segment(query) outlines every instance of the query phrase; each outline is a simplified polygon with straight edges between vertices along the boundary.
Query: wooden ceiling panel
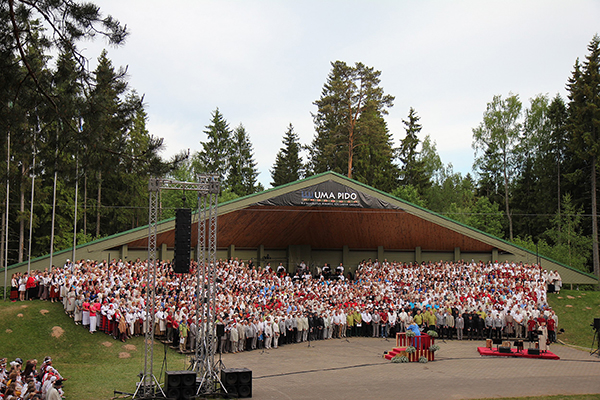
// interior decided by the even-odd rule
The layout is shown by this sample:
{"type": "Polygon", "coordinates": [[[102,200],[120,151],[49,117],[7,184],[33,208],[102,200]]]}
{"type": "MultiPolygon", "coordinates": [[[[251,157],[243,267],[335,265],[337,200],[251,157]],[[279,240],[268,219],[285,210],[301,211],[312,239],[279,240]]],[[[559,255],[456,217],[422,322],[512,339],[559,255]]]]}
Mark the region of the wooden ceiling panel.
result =
{"type": "MultiPolygon", "coordinates": [[[[286,207],[253,206],[232,212],[218,216],[218,248],[225,248],[232,244],[240,248],[256,248],[263,244],[266,248],[287,248],[289,244],[308,245],[315,249],[338,249],[346,245],[353,249],[375,249],[379,246],[392,250],[408,250],[420,247],[425,251],[450,251],[459,246],[463,252],[486,252],[492,250],[492,246],[460,233],[400,210],[385,210],[323,207],[286,207]]],[[[166,243],[169,248],[174,246],[174,230],[158,234],[157,244],[166,243]]],[[[128,243],[130,248],[144,248],[147,244],[147,238],[128,243]]],[[[192,246],[197,242],[197,224],[192,225],[192,246]]]]}

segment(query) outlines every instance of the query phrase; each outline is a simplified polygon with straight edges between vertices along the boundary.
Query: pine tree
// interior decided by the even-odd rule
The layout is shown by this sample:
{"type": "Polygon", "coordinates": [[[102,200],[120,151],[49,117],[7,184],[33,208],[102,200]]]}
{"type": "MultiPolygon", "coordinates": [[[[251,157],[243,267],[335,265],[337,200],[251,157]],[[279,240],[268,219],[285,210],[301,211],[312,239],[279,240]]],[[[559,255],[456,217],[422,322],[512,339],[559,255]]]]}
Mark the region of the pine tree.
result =
{"type": "Polygon", "coordinates": [[[226,187],[239,196],[244,196],[254,193],[260,189],[256,179],[258,175],[257,164],[254,160],[252,145],[245,129],[241,123],[233,133],[230,157],[228,162],[229,168],[226,183],[226,187]]]}
{"type": "Polygon", "coordinates": [[[284,135],[282,142],[283,146],[276,155],[276,159],[271,172],[270,170],[272,179],[271,185],[275,187],[301,179],[304,175],[304,168],[300,154],[301,147],[299,143],[299,138],[294,129],[292,124],[290,123],[287,130],[284,135]]]}
{"type": "Polygon", "coordinates": [[[357,63],[352,67],[341,61],[332,62],[332,69],[324,86],[320,99],[314,102],[318,109],[317,113],[312,115],[315,124],[316,134],[310,148],[309,161],[309,173],[319,173],[327,171],[333,171],[346,174],[349,178],[353,177],[355,167],[354,158],[358,147],[367,145],[369,140],[364,137],[369,134],[370,129],[362,128],[361,123],[369,124],[373,122],[372,118],[362,118],[363,114],[366,110],[372,115],[381,116],[387,114],[387,109],[393,105],[393,96],[384,94],[383,88],[379,86],[381,72],[368,67],[361,63],[357,63]]]}

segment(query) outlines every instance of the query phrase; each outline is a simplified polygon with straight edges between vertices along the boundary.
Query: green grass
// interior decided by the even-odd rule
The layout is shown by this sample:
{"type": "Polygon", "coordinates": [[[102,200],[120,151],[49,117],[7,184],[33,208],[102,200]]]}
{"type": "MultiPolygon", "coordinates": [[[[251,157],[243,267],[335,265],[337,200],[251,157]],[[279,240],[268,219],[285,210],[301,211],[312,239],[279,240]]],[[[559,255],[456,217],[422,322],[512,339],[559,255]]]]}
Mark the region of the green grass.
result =
{"type": "Polygon", "coordinates": [[[600,292],[595,291],[561,290],[560,294],[548,294],[548,302],[558,316],[558,329],[562,328],[565,330],[564,334],[559,334],[558,338],[566,343],[589,348],[592,342],[594,331],[590,325],[593,324],[594,318],[600,318],[600,292]]]}
{"type": "MultiPolygon", "coordinates": [[[[135,385],[139,380],[138,373],[143,370],[144,354],[143,338],[133,338],[124,343],[117,341],[102,333],[91,334],[80,326],[75,326],[72,319],[65,315],[61,304],[36,301],[11,303],[2,301],[0,305],[0,357],[7,357],[9,362],[20,356],[24,360],[36,358],[40,364],[45,356],[51,356],[55,367],[67,380],[64,386],[67,399],[95,400],[112,398],[114,390],[129,392],[135,392],[135,385]],[[65,332],[58,338],[52,336],[52,329],[56,326],[61,327],[65,332]],[[128,358],[120,358],[119,353],[128,353],[132,356],[128,358]],[[125,349],[123,345],[134,345],[136,350],[125,349]],[[41,313],[45,309],[49,313],[41,313]],[[111,344],[108,348],[105,343],[111,344]]],[[[168,356],[168,370],[185,370],[185,357],[169,349],[168,356]]],[[[154,346],[154,374],[161,382],[163,377],[159,376],[163,360],[163,345],[159,343],[154,346]]]]}

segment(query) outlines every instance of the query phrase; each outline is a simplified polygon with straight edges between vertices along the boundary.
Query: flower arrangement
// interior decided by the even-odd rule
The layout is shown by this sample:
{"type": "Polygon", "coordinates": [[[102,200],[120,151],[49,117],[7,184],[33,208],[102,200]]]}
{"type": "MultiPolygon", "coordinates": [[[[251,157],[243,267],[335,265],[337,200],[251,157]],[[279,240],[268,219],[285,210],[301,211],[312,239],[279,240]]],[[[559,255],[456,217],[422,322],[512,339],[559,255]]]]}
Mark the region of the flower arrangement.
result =
{"type": "Polygon", "coordinates": [[[397,355],[395,356],[391,359],[392,364],[393,363],[400,363],[401,361],[401,356],[397,355]]]}
{"type": "Polygon", "coordinates": [[[416,352],[416,348],[413,346],[408,346],[405,351],[406,351],[407,354],[412,354],[416,352]]]}
{"type": "Polygon", "coordinates": [[[410,338],[415,337],[415,332],[408,330],[410,331],[406,331],[406,337],[410,338]]]}
{"type": "Polygon", "coordinates": [[[428,361],[427,357],[423,356],[421,356],[418,361],[420,363],[427,363],[428,361]]]}
{"type": "Polygon", "coordinates": [[[437,338],[439,336],[437,332],[433,330],[429,330],[427,333],[430,337],[437,338]]]}
{"type": "Polygon", "coordinates": [[[430,351],[435,353],[437,351],[440,349],[439,345],[433,344],[435,345],[431,345],[429,348],[430,351]]]}

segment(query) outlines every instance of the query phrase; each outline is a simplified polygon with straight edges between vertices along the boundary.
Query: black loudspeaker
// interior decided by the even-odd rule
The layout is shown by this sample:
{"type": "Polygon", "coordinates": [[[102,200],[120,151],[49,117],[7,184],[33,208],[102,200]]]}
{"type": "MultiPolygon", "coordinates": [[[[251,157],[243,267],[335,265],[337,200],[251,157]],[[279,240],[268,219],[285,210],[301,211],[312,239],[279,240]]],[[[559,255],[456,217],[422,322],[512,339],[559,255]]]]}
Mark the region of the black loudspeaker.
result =
{"type": "Polygon", "coordinates": [[[594,318],[594,322],[593,326],[595,330],[600,331],[600,318],[594,318]]]}
{"type": "Polygon", "coordinates": [[[540,355],[540,350],[538,349],[531,348],[529,349],[528,349],[527,353],[530,355],[540,355]]]}
{"type": "Polygon", "coordinates": [[[221,337],[225,335],[225,326],[222,324],[216,324],[216,327],[217,337],[221,337]]]}
{"type": "Polygon", "coordinates": [[[500,346],[498,349],[499,349],[499,353],[505,353],[510,354],[511,352],[511,347],[500,346]]]}
{"type": "Polygon", "coordinates": [[[193,399],[196,394],[196,373],[193,371],[189,371],[165,371],[165,394],[168,399],[183,400],[193,399]]]}
{"type": "Polygon", "coordinates": [[[185,209],[176,209],[175,232],[174,256],[173,269],[175,273],[189,273],[190,263],[191,230],[191,210],[187,208],[185,209]]]}
{"type": "Polygon", "coordinates": [[[221,381],[229,395],[233,395],[242,398],[252,398],[252,371],[246,368],[231,368],[221,370],[221,381]]]}

